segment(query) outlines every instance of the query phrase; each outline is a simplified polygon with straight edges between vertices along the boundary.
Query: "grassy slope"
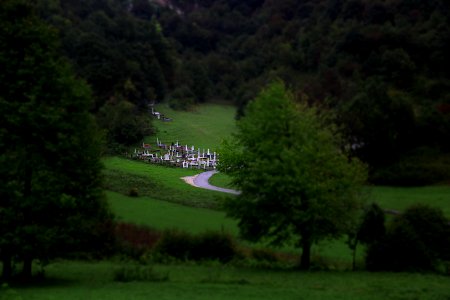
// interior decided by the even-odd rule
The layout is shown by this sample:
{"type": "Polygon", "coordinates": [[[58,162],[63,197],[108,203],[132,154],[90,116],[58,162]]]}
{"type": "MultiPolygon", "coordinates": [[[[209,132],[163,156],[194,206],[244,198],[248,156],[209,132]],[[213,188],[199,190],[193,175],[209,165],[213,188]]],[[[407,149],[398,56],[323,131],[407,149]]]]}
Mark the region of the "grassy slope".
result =
{"type": "Polygon", "coordinates": [[[157,110],[163,113],[168,117],[174,119],[170,122],[154,121],[154,125],[158,131],[156,135],[148,138],[146,142],[154,144],[157,137],[165,143],[169,143],[178,141],[183,145],[187,144],[189,146],[193,145],[197,148],[209,148],[213,151],[217,149],[223,139],[229,137],[235,129],[234,119],[236,110],[233,106],[213,104],[204,104],[204,105],[196,107],[190,112],[178,111],[171,110],[167,105],[161,105],[157,106],[157,110]]]}
{"type": "MultiPolygon", "coordinates": [[[[156,199],[198,207],[207,207],[216,205],[218,201],[229,196],[222,193],[198,188],[186,184],[181,178],[188,176],[193,176],[201,171],[194,169],[170,168],[138,161],[134,161],[117,157],[103,158],[103,162],[108,172],[118,171],[122,173],[139,176],[148,179],[149,186],[152,190],[152,198],[156,199]]],[[[126,184],[125,179],[122,183],[118,182],[117,184],[126,184]]]]}
{"type": "Polygon", "coordinates": [[[237,229],[236,222],[230,219],[225,217],[225,213],[208,209],[200,208],[195,208],[145,197],[133,198],[112,192],[106,192],[112,209],[116,213],[118,220],[142,225],[146,225],[160,230],[174,228],[193,233],[197,233],[212,230],[219,231],[223,230],[237,236],[237,229]]]}

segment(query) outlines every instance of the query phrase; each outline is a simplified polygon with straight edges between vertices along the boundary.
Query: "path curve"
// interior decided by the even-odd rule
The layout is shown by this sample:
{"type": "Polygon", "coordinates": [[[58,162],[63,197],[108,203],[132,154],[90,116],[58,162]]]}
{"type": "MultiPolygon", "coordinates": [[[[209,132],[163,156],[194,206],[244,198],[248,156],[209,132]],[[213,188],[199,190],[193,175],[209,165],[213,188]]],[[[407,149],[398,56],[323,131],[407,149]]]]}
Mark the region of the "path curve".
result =
{"type": "Polygon", "coordinates": [[[196,187],[215,191],[232,194],[238,195],[241,192],[236,190],[223,188],[211,185],[209,182],[210,177],[219,172],[215,170],[212,171],[207,171],[194,176],[183,177],[182,179],[187,183],[191,185],[196,187]]]}

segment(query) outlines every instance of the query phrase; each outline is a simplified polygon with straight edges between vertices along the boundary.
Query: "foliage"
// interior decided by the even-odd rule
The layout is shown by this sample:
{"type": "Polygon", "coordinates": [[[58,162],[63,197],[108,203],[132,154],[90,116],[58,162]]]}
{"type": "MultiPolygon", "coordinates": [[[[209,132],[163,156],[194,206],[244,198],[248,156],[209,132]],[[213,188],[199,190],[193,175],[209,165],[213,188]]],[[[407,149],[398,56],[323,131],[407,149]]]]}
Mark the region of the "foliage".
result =
{"type": "Polygon", "coordinates": [[[380,208],[378,204],[373,203],[365,207],[359,222],[354,224],[355,227],[349,231],[347,244],[353,252],[353,270],[357,269],[356,268],[356,261],[357,247],[359,243],[366,245],[370,248],[375,246],[373,245],[379,245],[385,237],[385,215],[384,211],[380,208]]]}
{"type": "Polygon", "coordinates": [[[245,116],[237,123],[238,131],[232,144],[226,143],[221,153],[221,162],[219,168],[233,178],[233,183],[242,193],[235,200],[231,199],[226,204],[226,209],[229,215],[239,220],[239,226],[242,234],[245,238],[256,241],[267,238],[273,243],[278,244],[300,238],[299,245],[302,249],[302,268],[309,268],[310,250],[313,243],[329,237],[337,237],[348,229],[352,222],[359,205],[360,190],[365,178],[365,170],[357,160],[348,160],[347,156],[339,149],[339,139],[333,129],[317,111],[302,104],[295,106],[290,95],[280,82],[271,85],[249,104],[245,116]]]}
{"type": "Polygon", "coordinates": [[[450,245],[450,229],[449,220],[445,218],[441,210],[425,205],[417,205],[409,207],[403,214],[396,217],[388,226],[386,236],[376,243],[369,244],[366,261],[367,269],[374,270],[411,271],[436,270],[440,261],[449,261],[450,245]]]}
{"type": "Polygon", "coordinates": [[[114,145],[117,144],[129,146],[141,142],[144,137],[154,133],[154,130],[152,124],[152,120],[149,114],[141,113],[136,112],[136,107],[132,103],[125,101],[120,101],[117,103],[109,101],[99,110],[97,119],[100,127],[106,131],[107,145],[109,149],[114,149],[114,145]]]}
{"type": "Polygon", "coordinates": [[[96,111],[114,96],[121,96],[141,109],[146,107],[150,102],[164,100],[168,87],[172,85],[175,62],[171,47],[163,35],[159,24],[153,16],[152,6],[144,1],[130,1],[128,5],[123,1],[118,0],[108,1],[85,1],[82,5],[75,1],[65,1],[61,2],[39,0],[37,4],[41,15],[47,22],[59,29],[64,53],[72,62],[78,75],[82,77],[91,85],[95,99],[96,111]]]}
{"type": "Polygon", "coordinates": [[[3,275],[8,278],[12,271],[10,266],[13,259],[24,262],[23,277],[31,277],[32,259],[47,259],[85,251],[102,252],[112,240],[112,219],[100,187],[101,179],[100,146],[97,127],[89,112],[91,97],[88,87],[74,76],[66,61],[61,58],[55,30],[37,18],[30,5],[21,0],[8,0],[3,2],[0,14],[0,63],[2,70],[0,77],[0,112],[2,116],[0,130],[0,252],[3,262],[3,275]]]}
{"type": "Polygon", "coordinates": [[[195,261],[210,260],[216,260],[225,263],[233,259],[237,252],[234,241],[230,235],[219,232],[207,232],[194,236],[186,232],[174,230],[170,230],[164,232],[161,238],[158,242],[154,250],[156,254],[162,257],[167,257],[174,258],[178,260],[187,261],[191,260],[195,261]]]}
{"type": "MultiPolygon", "coordinates": [[[[450,31],[449,2],[442,0],[428,2],[403,0],[395,1],[329,0],[318,1],[245,1],[217,0],[213,1],[197,1],[195,6],[183,1],[171,1],[183,13],[183,17],[167,9],[158,16],[165,34],[174,42],[181,57],[177,85],[187,84],[192,91],[192,74],[198,74],[196,87],[207,87],[211,97],[233,101],[237,106],[241,116],[245,106],[269,80],[280,78],[300,97],[307,98],[310,103],[324,104],[336,112],[339,125],[345,128],[344,137],[354,148],[354,153],[371,166],[370,176],[379,180],[378,171],[407,158],[410,151],[425,146],[446,153],[450,152],[449,75],[449,58],[445,53],[449,51],[450,31]]],[[[426,177],[427,181],[448,179],[448,175],[432,167],[437,160],[432,156],[424,156],[421,168],[435,173],[426,177]]],[[[389,185],[401,181],[413,186],[422,179],[417,171],[412,179],[407,171],[399,173],[389,172],[389,185]]],[[[415,161],[408,158],[408,162],[412,167],[415,161]]]]}
{"type": "Polygon", "coordinates": [[[149,252],[155,245],[161,236],[161,232],[144,225],[136,225],[132,223],[118,222],[115,228],[115,235],[118,245],[118,249],[119,254],[124,255],[129,258],[140,260],[142,256],[149,252]]]}
{"type": "Polygon", "coordinates": [[[169,274],[160,274],[156,272],[151,266],[143,265],[130,265],[128,264],[123,266],[119,267],[114,270],[114,281],[121,282],[141,281],[148,282],[163,282],[169,280],[169,274]]]}
{"type": "Polygon", "coordinates": [[[450,155],[431,149],[417,149],[412,153],[405,154],[399,161],[374,171],[372,175],[372,182],[381,185],[408,186],[422,186],[445,182],[450,176],[450,155]]]}
{"type": "Polygon", "coordinates": [[[360,242],[364,244],[369,245],[380,242],[385,236],[386,231],[385,226],[385,214],[383,210],[375,202],[365,208],[362,221],[358,229],[357,238],[360,242]]]}

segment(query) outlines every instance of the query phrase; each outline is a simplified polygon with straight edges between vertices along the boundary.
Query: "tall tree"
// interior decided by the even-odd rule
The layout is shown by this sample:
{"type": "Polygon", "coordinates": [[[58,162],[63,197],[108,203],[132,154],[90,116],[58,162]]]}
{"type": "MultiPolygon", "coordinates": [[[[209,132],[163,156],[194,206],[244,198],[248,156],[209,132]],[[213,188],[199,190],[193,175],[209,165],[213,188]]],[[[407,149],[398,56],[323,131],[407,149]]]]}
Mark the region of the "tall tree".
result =
{"type": "Polygon", "coordinates": [[[253,241],[267,240],[275,244],[296,241],[302,250],[301,269],[309,269],[311,248],[314,243],[326,238],[338,237],[348,229],[353,221],[359,205],[360,188],[366,177],[365,167],[356,160],[350,160],[340,148],[340,141],[335,131],[317,111],[304,104],[294,104],[292,96],[281,83],[274,83],[264,90],[247,107],[245,116],[237,123],[238,132],[235,136],[235,140],[224,144],[221,160],[220,170],[231,175],[234,183],[242,192],[237,198],[226,203],[226,208],[229,215],[239,220],[240,231],[243,237],[253,241]]]}
{"type": "Polygon", "coordinates": [[[76,79],[68,65],[60,56],[56,32],[36,17],[30,4],[23,0],[4,0],[0,14],[0,111],[2,116],[0,130],[0,253],[3,264],[3,277],[9,278],[12,274],[11,264],[14,258],[23,262],[23,276],[30,277],[33,259],[47,259],[57,256],[64,256],[70,253],[95,249],[100,251],[111,238],[110,232],[112,217],[107,207],[100,187],[101,169],[99,140],[94,120],[88,111],[91,106],[91,96],[87,85],[76,79]]]}

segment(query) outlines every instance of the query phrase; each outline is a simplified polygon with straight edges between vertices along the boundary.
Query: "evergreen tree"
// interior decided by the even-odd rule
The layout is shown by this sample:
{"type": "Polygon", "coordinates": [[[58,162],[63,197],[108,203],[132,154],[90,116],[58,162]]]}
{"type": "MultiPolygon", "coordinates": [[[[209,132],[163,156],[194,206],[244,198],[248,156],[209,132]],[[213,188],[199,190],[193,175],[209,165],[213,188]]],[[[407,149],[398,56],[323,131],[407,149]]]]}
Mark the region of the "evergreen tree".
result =
{"type": "Polygon", "coordinates": [[[56,32],[36,17],[31,6],[25,0],[4,0],[0,13],[0,112],[2,116],[0,130],[0,253],[3,264],[3,277],[7,278],[12,275],[12,260],[23,261],[23,277],[31,277],[31,266],[34,259],[43,260],[88,250],[102,251],[111,238],[112,216],[108,210],[101,188],[101,163],[99,159],[100,145],[95,123],[89,112],[91,97],[88,86],[74,77],[67,63],[60,56],[56,32]]]}

